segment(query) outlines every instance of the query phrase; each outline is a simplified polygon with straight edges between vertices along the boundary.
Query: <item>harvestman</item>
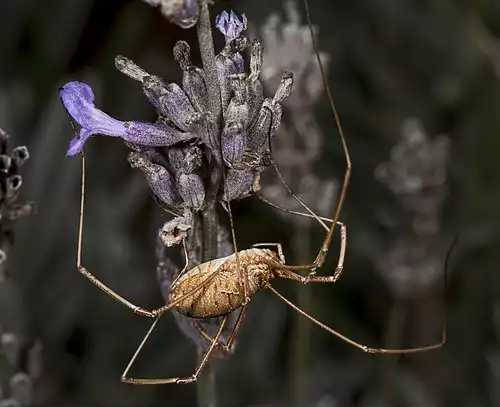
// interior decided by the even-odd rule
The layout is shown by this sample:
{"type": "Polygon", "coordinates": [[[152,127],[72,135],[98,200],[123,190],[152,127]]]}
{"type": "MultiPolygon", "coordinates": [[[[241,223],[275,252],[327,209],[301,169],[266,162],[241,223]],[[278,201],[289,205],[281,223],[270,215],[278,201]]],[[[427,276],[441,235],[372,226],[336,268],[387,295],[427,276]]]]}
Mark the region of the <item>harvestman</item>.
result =
{"type": "MultiPolygon", "coordinates": [[[[148,310],[135,305],[108,287],[94,276],[81,264],[85,181],[85,158],[82,151],[82,188],[80,210],[80,221],[78,235],[77,266],[78,271],[112,298],[133,310],[134,313],[156,319],[140,344],[120,378],[123,382],[145,385],[149,384],[190,383],[196,381],[209,359],[215,347],[219,346],[219,340],[229,314],[239,309],[239,315],[227,343],[222,347],[228,351],[232,348],[238,333],[246,310],[248,298],[261,290],[268,289],[289,306],[314,323],[338,338],[367,353],[378,354],[405,354],[429,351],[442,347],[446,341],[446,326],[444,322],[441,341],[435,344],[419,348],[389,349],[369,347],[353,340],[319,321],[298,307],[282,295],[271,286],[271,281],[276,278],[282,278],[304,283],[334,283],[341,276],[346,248],[347,230],[346,226],[338,220],[346,194],[351,172],[351,161],[342,128],[325,75],[321,60],[316,52],[318,62],[346,159],[346,168],[342,188],[333,219],[319,217],[302,202],[288,187],[281,176],[275,164],[275,168],[289,193],[306,209],[308,213],[302,213],[282,208],[260,197],[274,207],[287,212],[316,219],[328,231],[314,261],[310,264],[300,265],[286,265],[281,243],[263,243],[254,245],[251,249],[237,251],[233,232],[234,253],[226,257],[214,259],[186,271],[187,264],[177,279],[173,282],[167,304],[156,309],[148,310]],[[171,308],[191,318],[201,318],[224,317],[216,334],[213,338],[197,324],[198,331],[212,343],[192,376],[154,379],[132,378],[127,376],[128,372],[157,323],[161,315],[171,308]],[[314,272],[324,264],[333,236],[335,224],[341,227],[341,244],[337,268],[332,276],[316,276],[314,272]],[[248,293],[241,293],[240,268],[244,270],[245,279],[248,283],[248,293]],[[301,270],[310,271],[305,277],[299,274],[301,270]],[[328,228],[323,221],[332,222],[328,228]]],[[[312,31],[312,23],[307,0],[304,0],[307,17],[314,47],[317,51],[316,41],[312,31]]],[[[228,205],[230,219],[232,227],[232,216],[228,205]]]]}

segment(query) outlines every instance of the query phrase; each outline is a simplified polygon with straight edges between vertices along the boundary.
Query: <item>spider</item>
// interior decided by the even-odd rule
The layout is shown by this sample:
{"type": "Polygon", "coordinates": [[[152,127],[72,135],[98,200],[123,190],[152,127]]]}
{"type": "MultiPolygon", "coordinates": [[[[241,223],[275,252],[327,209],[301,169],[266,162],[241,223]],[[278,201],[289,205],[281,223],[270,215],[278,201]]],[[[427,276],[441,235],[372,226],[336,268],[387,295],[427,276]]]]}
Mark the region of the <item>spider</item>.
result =
{"type": "MultiPolygon", "coordinates": [[[[444,323],[440,342],[423,347],[395,349],[369,347],[356,341],[326,325],[295,305],[272,286],[272,280],[279,278],[293,280],[302,284],[315,283],[335,283],[342,273],[347,243],[347,227],[339,218],[346,194],[351,174],[351,160],[338,114],[325,75],[322,63],[317,53],[317,58],[346,160],[346,167],[340,196],[332,219],[319,217],[287,187],[275,163],[273,165],[288,191],[308,213],[303,213],[289,210],[262,199],[271,205],[281,210],[303,216],[314,218],[327,232],[313,263],[301,265],[287,265],[281,243],[259,243],[246,250],[237,251],[233,232],[234,253],[228,256],[207,261],[189,270],[186,265],[172,285],[167,304],[152,310],[145,309],[132,303],[104,284],[81,264],[85,181],[85,158],[82,152],[82,173],[80,215],[80,221],[78,235],[77,268],[80,273],[112,298],[129,308],[137,314],[155,319],[121,376],[123,382],[142,385],[176,383],[191,383],[196,381],[206,365],[216,347],[221,347],[227,351],[231,351],[240,328],[248,305],[248,299],[261,290],[269,290],[290,307],[326,331],[364,352],[374,354],[405,354],[429,351],[442,347],[446,341],[446,327],[444,323]],[[187,377],[156,378],[134,378],[127,375],[162,314],[171,308],[186,316],[195,319],[223,317],[216,335],[212,337],[198,324],[194,324],[202,336],[210,342],[210,346],[193,374],[187,377]],[[324,264],[337,224],[340,228],[341,242],[338,262],[334,274],[325,276],[317,276],[315,271],[324,264]],[[226,344],[220,345],[220,338],[227,321],[228,315],[235,311],[239,311],[237,320],[226,344]],[[247,291],[242,292],[241,276],[244,275],[247,291]],[[298,271],[308,271],[307,275],[300,275],[298,271]],[[324,222],[332,223],[329,227],[324,222]]],[[[304,0],[307,18],[312,35],[312,23],[307,0],[304,0]]],[[[229,203],[227,207],[232,228],[233,224],[229,203]]],[[[317,49],[315,35],[312,36],[313,46],[317,49]]]]}

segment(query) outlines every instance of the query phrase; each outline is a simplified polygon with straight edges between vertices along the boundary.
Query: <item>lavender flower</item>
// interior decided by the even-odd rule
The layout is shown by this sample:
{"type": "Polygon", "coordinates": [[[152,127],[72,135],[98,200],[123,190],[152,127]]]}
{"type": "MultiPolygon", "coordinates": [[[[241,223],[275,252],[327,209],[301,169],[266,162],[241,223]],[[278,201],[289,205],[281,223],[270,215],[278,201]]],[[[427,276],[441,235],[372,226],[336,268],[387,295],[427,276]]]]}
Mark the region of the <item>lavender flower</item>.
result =
{"type": "Polygon", "coordinates": [[[94,95],[90,86],[84,83],[75,81],[65,84],[61,89],[59,93],[61,100],[69,114],[81,127],[79,134],[70,141],[67,156],[73,156],[77,154],[82,150],[85,143],[89,137],[96,134],[100,134],[115,137],[120,137],[127,141],[137,144],[147,146],[168,146],[183,141],[191,140],[195,137],[192,133],[184,132],[167,125],[126,121],[128,122],[122,122],[111,117],[99,109],[94,106],[94,95]]]}
{"type": "Polygon", "coordinates": [[[237,16],[232,10],[229,14],[224,10],[216,19],[216,25],[218,29],[222,32],[226,39],[226,43],[230,42],[241,34],[247,27],[247,18],[244,13],[241,16],[241,21],[237,16]]]}
{"type": "Polygon", "coordinates": [[[247,20],[243,14],[240,20],[234,12],[224,12],[216,18],[217,26],[226,37],[226,45],[215,58],[218,86],[221,94],[222,110],[222,120],[219,124],[209,111],[207,78],[203,70],[193,65],[190,58],[191,50],[186,42],[180,41],[173,47],[174,58],[183,70],[182,87],[164,80],[143,70],[132,61],[122,56],[116,58],[115,65],[123,73],[142,84],[144,93],[158,113],[157,123],[146,123],[131,121],[122,122],[109,116],[95,106],[93,92],[89,85],[78,82],[71,82],[63,86],[60,92],[61,100],[69,114],[81,127],[78,135],[71,140],[67,155],[72,156],[80,152],[89,137],[96,134],[122,138],[133,151],[129,157],[130,164],[143,171],[157,200],[177,216],[184,216],[187,210],[195,213],[210,204],[214,199],[225,201],[244,198],[259,188],[259,173],[271,163],[269,140],[277,132],[281,119],[281,103],[290,95],[293,84],[293,74],[284,72],[274,97],[264,98],[263,87],[259,79],[262,68],[263,48],[258,39],[251,42],[250,73],[245,73],[242,52],[250,45],[250,41],[240,33],[246,28],[247,20]]]}

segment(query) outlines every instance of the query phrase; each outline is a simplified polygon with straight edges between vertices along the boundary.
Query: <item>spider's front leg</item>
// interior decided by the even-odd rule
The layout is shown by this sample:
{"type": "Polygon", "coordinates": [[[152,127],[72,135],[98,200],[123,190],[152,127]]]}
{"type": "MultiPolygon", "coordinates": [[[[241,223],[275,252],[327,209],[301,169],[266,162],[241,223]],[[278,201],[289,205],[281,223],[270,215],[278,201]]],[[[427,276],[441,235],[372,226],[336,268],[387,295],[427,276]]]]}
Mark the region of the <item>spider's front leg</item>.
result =
{"type": "Polygon", "coordinates": [[[124,305],[130,309],[136,314],[153,318],[157,315],[159,309],[149,310],[138,306],[132,303],[116,292],[103,283],[91,273],[84,267],[79,264],[77,268],[79,273],[80,273],[109,296],[116,301],[124,305]]]}

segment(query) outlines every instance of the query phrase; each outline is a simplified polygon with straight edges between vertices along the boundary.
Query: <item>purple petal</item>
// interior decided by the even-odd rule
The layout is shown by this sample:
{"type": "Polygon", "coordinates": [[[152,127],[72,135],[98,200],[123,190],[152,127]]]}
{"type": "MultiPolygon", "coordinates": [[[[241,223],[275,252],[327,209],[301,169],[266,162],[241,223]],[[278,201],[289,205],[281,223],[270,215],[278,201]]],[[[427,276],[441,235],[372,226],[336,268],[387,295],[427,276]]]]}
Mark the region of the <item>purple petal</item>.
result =
{"type": "Polygon", "coordinates": [[[76,82],[69,82],[60,89],[59,95],[63,104],[68,112],[77,123],[84,129],[100,128],[104,134],[115,135],[120,135],[124,130],[119,121],[114,119],[95,107],[94,102],[95,97],[90,86],[86,83],[76,82]]]}
{"type": "Polygon", "coordinates": [[[129,121],[125,122],[114,119],[99,109],[94,106],[94,95],[89,85],[79,82],[70,82],[61,88],[59,94],[63,104],[68,112],[72,117],[81,127],[79,135],[75,137],[70,141],[67,156],[74,156],[80,152],[88,138],[93,135],[98,134],[116,137],[120,137],[125,140],[137,144],[147,146],[169,146],[179,142],[191,140],[196,137],[194,134],[180,131],[169,126],[161,124],[146,123],[129,121]]]}
{"type": "Polygon", "coordinates": [[[80,135],[73,137],[70,141],[66,155],[68,157],[74,156],[75,155],[79,153],[83,148],[84,144],[88,137],[82,137],[81,134],[80,135]]]}

